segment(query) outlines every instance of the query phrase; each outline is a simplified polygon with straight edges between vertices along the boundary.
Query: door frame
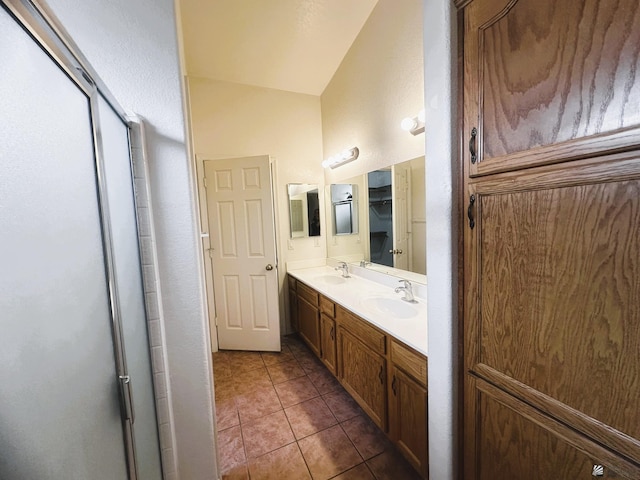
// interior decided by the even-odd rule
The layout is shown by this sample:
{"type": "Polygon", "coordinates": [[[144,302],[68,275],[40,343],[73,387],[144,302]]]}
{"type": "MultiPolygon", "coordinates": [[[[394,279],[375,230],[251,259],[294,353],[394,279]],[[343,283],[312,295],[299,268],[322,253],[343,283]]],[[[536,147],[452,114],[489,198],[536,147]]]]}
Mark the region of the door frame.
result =
{"type": "MultiPolygon", "coordinates": [[[[209,234],[207,199],[207,194],[204,180],[205,176],[204,161],[213,161],[234,158],[243,158],[255,156],[268,156],[271,182],[271,199],[273,212],[274,234],[276,266],[276,277],[279,292],[284,268],[280,264],[279,246],[280,238],[278,229],[280,224],[277,197],[277,179],[276,158],[269,154],[255,155],[229,154],[206,154],[196,153],[194,157],[196,169],[196,194],[199,207],[199,224],[202,254],[202,268],[205,274],[206,302],[206,307],[211,348],[212,353],[218,352],[219,347],[217,332],[217,327],[215,322],[216,314],[216,307],[213,282],[213,267],[209,253],[211,246],[209,234]]],[[[280,332],[286,332],[283,326],[284,316],[284,303],[283,296],[278,293],[278,306],[280,317],[280,332]]]]}

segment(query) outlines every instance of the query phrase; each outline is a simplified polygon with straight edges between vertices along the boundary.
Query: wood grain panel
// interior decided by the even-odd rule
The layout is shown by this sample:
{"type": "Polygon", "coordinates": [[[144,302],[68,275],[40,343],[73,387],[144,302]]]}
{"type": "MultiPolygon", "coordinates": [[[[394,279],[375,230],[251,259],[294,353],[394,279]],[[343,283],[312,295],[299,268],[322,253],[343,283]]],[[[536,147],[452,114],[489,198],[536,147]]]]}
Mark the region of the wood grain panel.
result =
{"type": "Polygon", "coordinates": [[[312,305],[317,307],[319,303],[319,296],[318,292],[301,282],[297,282],[297,292],[298,296],[303,298],[312,305]]]}
{"type": "Polygon", "coordinates": [[[327,298],[322,295],[320,297],[320,311],[330,317],[335,318],[335,311],[336,307],[334,302],[327,298]]]}
{"type": "Polygon", "coordinates": [[[384,355],[386,352],[386,335],[355,315],[338,305],[336,309],[336,317],[338,324],[349,330],[361,340],[366,345],[378,353],[384,355]]]}
{"type": "Polygon", "coordinates": [[[640,378],[637,368],[640,363],[640,257],[640,180],[569,187],[480,197],[480,323],[481,347],[479,360],[492,368],[632,437],[640,438],[640,378]]]}
{"type": "Polygon", "coordinates": [[[640,472],[639,468],[592,442],[587,438],[541,414],[527,405],[502,392],[489,384],[479,381],[480,388],[478,438],[479,449],[476,460],[478,467],[478,480],[512,479],[525,480],[537,480],[545,478],[558,479],[583,479],[591,478],[593,465],[602,465],[604,470],[603,478],[612,479],[637,479],[640,472]]]}
{"type": "Polygon", "coordinates": [[[342,363],[339,369],[341,382],[346,389],[381,429],[386,431],[387,406],[386,399],[387,392],[386,379],[387,374],[385,358],[367,347],[355,337],[341,327],[338,327],[338,337],[340,356],[342,363]]]}
{"type": "Polygon", "coordinates": [[[546,395],[499,372],[484,364],[477,364],[474,370],[478,376],[517,398],[560,421],[571,425],[575,430],[579,431],[611,449],[640,464],[640,440],[628,436],[614,429],[609,426],[586,415],[582,412],[578,411],[555,399],[546,395]]]}
{"type": "Polygon", "coordinates": [[[427,432],[425,426],[427,422],[427,390],[394,366],[391,397],[390,411],[392,426],[392,437],[397,443],[400,450],[412,465],[420,472],[423,477],[427,479],[428,463],[428,455],[427,432]]]}
{"type": "Polygon", "coordinates": [[[636,0],[625,0],[606,2],[596,0],[548,1],[519,0],[502,19],[481,29],[481,53],[484,159],[620,129],[640,123],[640,82],[637,77],[640,67],[640,3],[636,0]]]}
{"type": "Polygon", "coordinates": [[[421,384],[426,387],[427,383],[427,358],[397,342],[392,339],[390,348],[392,362],[405,371],[421,384]]]}
{"type": "MultiPolygon", "coordinates": [[[[298,296],[297,307],[297,316],[300,336],[302,337],[316,356],[320,357],[320,328],[319,311],[317,306],[310,304],[303,296],[298,296]]],[[[299,288],[302,284],[298,284],[299,288]]],[[[300,293],[300,289],[298,289],[298,293],[300,293]]]]}
{"type": "Polygon", "coordinates": [[[336,375],[337,371],[336,339],[337,335],[335,320],[322,312],[320,315],[321,341],[321,359],[331,373],[336,375]]]}

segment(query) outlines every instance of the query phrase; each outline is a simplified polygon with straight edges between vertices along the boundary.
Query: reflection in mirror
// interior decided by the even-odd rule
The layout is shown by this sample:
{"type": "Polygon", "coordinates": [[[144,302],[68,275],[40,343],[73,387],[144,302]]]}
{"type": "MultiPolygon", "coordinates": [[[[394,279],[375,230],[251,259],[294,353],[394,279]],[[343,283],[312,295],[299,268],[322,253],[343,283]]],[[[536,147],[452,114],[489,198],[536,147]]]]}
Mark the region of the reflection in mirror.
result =
{"type": "Polygon", "coordinates": [[[361,186],[358,199],[360,206],[360,234],[355,238],[343,238],[329,235],[327,249],[330,258],[359,264],[362,260],[373,263],[366,268],[371,268],[426,284],[426,253],[424,247],[426,243],[425,174],[424,155],[423,156],[344,181],[361,186]]]}
{"type": "Polygon", "coordinates": [[[368,262],[394,267],[394,258],[392,254],[394,244],[393,233],[392,210],[393,201],[392,194],[391,168],[387,169],[374,171],[367,174],[368,186],[369,228],[369,240],[370,254],[368,262]]]}
{"type": "Polygon", "coordinates": [[[300,238],[318,236],[321,234],[319,207],[318,185],[310,184],[288,184],[289,210],[291,238],[300,238]]]}
{"type": "Polygon", "coordinates": [[[347,184],[334,184],[330,186],[330,195],[332,207],[331,209],[333,220],[333,231],[334,235],[349,235],[358,233],[357,187],[357,185],[347,184]]]}

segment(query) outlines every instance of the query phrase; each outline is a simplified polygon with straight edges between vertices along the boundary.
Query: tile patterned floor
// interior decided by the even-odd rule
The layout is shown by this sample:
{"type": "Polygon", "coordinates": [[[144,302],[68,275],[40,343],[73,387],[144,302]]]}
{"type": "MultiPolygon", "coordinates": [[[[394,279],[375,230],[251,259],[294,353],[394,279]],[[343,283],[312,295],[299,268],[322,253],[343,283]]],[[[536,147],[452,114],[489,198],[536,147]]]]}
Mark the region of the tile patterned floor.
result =
{"type": "Polygon", "coordinates": [[[238,352],[222,351],[213,354],[218,440],[223,479],[236,480],[306,480],[419,480],[418,476],[381,431],[366,415],[319,360],[295,336],[283,337],[281,353],[238,352]]]}

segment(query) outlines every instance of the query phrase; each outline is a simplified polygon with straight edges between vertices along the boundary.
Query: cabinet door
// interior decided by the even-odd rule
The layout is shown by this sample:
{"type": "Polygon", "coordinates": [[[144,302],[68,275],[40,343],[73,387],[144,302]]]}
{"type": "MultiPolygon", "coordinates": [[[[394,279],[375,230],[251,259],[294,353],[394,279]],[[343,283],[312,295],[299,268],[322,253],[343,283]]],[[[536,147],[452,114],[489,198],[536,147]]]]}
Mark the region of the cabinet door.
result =
{"type": "Polygon", "coordinates": [[[332,374],[336,375],[336,326],[335,321],[322,312],[321,317],[321,346],[322,360],[332,374]]]}
{"type": "Polygon", "coordinates": [[[640,108],[640,82],[636,79],[640,66],[640,3],[636,0],[609,1],[507,0],[475,0],[464,9],[464,160],[473,176],[587,157],[597,154],[638,147],[640,140],[640,108]]]}
{"type": "Polygon", "coordinates": [[[298,317],[298,308],[297,295],[295,290],[289,288],[289,306],[290,320],[291,326],[294,332],[299,332],[298,317]]]}
{"type": "Polygon", "coordinates": [[[392,365],[392,375],[389,410],[389,420],[391,437],[405,456],[414,467],[419,472],[426,478],[428,467],[427,422],[427,390],[394,365],[392,365]]]}
{"type": "Polygon", "coordinates": [[[299,332],[302,337],[307,343],[311,350],[320,358],[320,339],[319,316],[319,312],[318,307],[311,304],[303,297],[298,296],[297,305],[299,332]]]}
{"type": "MultiPolygon", "coordinates": [[[[629,171],[620,164],[610,163],[605,165],[569,166],[552,174],[536,171],[518,172],[518,180],[513,183],[484,181],[472,186],[475,197],[475,228],[467,228],[467,286],[465,324],[466,371],[493,384],[609,448],[640,464],[640,384],[637,380],[640,367],[640,212],[640,179],[625,179],[629,171]],[[607,182],[601,181],[597,173],[606,171],[607,182]]],[[[467,425],[472,432],[474,421],[485,422],[471,375],[467,375],[465,396],[468,400],[467,425]]],[[[640,175],[640,157],[629,152],[636,178],[640,175]]],[[[533,441],[523,431],[516,450],[533,441]]],[[[481,454],[478,450],[471,461],[478,461],[481,454]]],[[[465,433],[465,439],[474,438],[472,433],[465,433]]]]}
{"type": "Polygon", "coordinates": [[[340,353],[339,357],[341,362],[339,369],[340,379],[344,387],[368,414],[371,418],[382,430],[386,431],[387,408],[386,399],[387,388],[386,383],[386,359],[372,350],[343,328],[338,327],[338,338],[340,353]]]}
{"type": "Polygon", "coordinates": [[[477,458],[478,476],[464,478],[476,478],[480,480],[511,479],[525,480],[554,479],[577,480],[595,478],[632,480],[639,478],[640,468],[626,462],[570,429],[547,418],[535,409],[521,403],[492,386],[485,384],[479,388],[479,419],[478,430],[479,454],[477,458]]]}

